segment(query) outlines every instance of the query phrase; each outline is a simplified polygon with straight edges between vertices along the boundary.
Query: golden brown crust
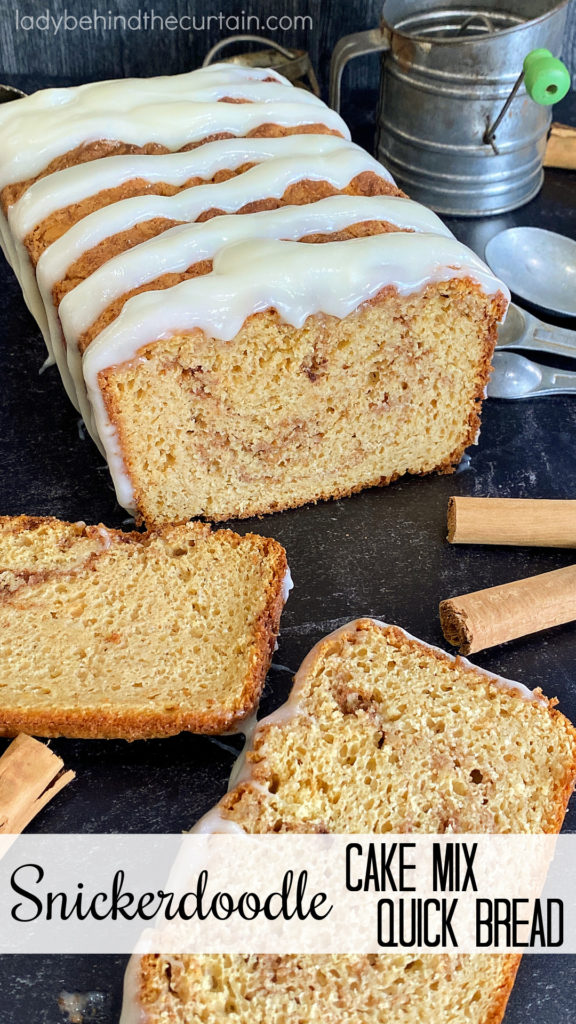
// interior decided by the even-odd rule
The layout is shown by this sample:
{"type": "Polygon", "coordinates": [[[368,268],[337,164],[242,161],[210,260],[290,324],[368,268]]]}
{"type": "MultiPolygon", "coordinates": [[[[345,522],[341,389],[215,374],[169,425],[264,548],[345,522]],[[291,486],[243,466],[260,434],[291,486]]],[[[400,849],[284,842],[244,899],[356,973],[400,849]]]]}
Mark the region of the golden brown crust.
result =
{"type": "MultiPolygon", "coordinates": [[[[302,180],[289,186],[280,198],[273,197],[251,201],[238,209],[236,214],[246,214],[274,210],[286,205],[306,205],[336,195],[390,195],[400,197],[406,197],[404,193],[386,179],[370,171],[361,173],[353,178],[345,188],[339,190],[329,182],[303,178],[302,180]]],[[[216,216],[223,215],[228,211],[215,207],[204,211],[198,218],[198,222],[204,222],[216,216]]]]}
{"type": "Polygon", "coordinates": [[[245,164],[232,170],[223,170],[218,172],[211,178],[193,177],[179,186],[161,182],[151,182],[143,178],[134,178],[120,185],[104,190],[54,212],[39,223],[24,239],[24,244],[30,255],[33,264],[36,265],[40,257],[47,247],[52,244],[74,225],[94,211],[125,199],[146,195],[172,196],[183,190],[200,185],[220,183],[243,172],[254,165],[245,164]]]}
{"type": "MultiPolygon", "coordinates": [[[[278,632],[284,600],[284,583],[287,571],[286,553],[280,544],[272,539],[249,533],[241,537],[228,529],[214,532],[235,545],[248,538],[262,557],[271,563],[272,575],[266,587],[263,608],[255,624],[251,640],[252,654],[240,695],[234,706],[202,712],[181,706],[170,711],[152,708],[146,710],[126,708],[108,709],[58,708],[30,710],[0,705],[0,736],[9,737],[21,732],[49,737],[66,736],[70,738],[121,738],[132,740],[175,735],[182,731],[213,734],[237,730],[241,722],[253,712],[258,702],[270,664],[278,632]]],[[[100,530],[105,530],[109,544],[130,544],[149,545],[155,537],[168,537],[173,541],[178,528],[171,525],[144,533],[119,531],[105,527],[66,523],[51,517],[0,517],[0,529],[5,532],[19,533],[53,524],[72,529],[78,536],[92,538],[100,530]]],[[[54,572],[64,579],[90,567],[106,552],[104,548],[100,553],[92,555],[77,569],[54,572]]],[[[28,575],[23,584],[32,586],[41,583],[51,576],[50,570],[28,575]]],[[[207,523],[194,523],[182,528],[205,537],[213,532],[207,523]]]]}
{"type": "Polygon", "coordinates": [[[505,973],[499,986],[494,992],[492,1004],[482,1024],[501,1024],[504,1016],[509,998],[513,988],[516,976],[521,960],[521,956],[514,954],[495,954],[503,956],[506,962],[505,973]]]}
{"type": "Polygon", "coordinates": [[[153,155],[170,152],[167,148],[156,143],[150,143],[143,146],[139,146],[116,141],[104,140],[97,140],[92,142],[84,143],[51,161],[39,175],[5,186],[0,193],[0,202],[5,213],[35,181],[55,172],[66,168],[110,156],[127,155],[138,153],[153,155]]]}
{"type": "Polygon", "coordinates": [[[67,271],[66,277],[55,284],[52,289],[52,295],[54,304],[57,309],[65,295],[94,272],[107,261],[120,253],[124,252],[173,227],[177,226],[180,222],[164,218],[153,218],[149,220],[141,222],[107,239],[86,252],[71,264],[67,271]]]}

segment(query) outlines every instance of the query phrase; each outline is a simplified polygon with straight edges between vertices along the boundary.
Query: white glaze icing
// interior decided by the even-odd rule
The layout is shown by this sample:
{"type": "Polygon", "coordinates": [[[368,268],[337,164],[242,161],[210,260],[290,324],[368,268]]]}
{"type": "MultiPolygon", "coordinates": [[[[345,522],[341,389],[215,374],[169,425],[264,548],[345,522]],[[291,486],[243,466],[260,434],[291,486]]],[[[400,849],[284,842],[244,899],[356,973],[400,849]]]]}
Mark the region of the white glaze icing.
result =
{"type": "MultiPolygon", "coordinates": [[[[209,207],[234,212],[251,201],[281,195],[289,185],[304,178],[329,181],[339,190],[361,170],[381,170],[374,160],[342,139],[309,143],[305,135],[289,140],[255,140],[266,155],[248,172],[218,185],[199,185],[172,197],[146,196],[123,200],[86,217],[44,252],[37,269],[51,342],[70,394],[82,397],[81,409],[94,436],[100,433],[121,502],[131,509],[133,499],[114,431],[107,419],[97,380],[100,370],[135,357],[140,347],[172,333],[198,328],[219,339],[230,340],[249,315],[272,306],[286,322],[298,327],[314,312],[345,316],[388,284],[407,294],[430,282],[469,274],[490,294],[503,287],[470,251],[460,247],[433,215],[406,200],[387,200],[391,214],[373,213],[370,219],[406,219],[397,226],[413,228],[413,236],[399,233],[309,247],[290,240],[311,232],[336,230],[332,223],[347,216],[344,205],[333,204],[326,224],[327,207],[318,203],[292,214],[290,226],[270,214],[255,222],[248,238],[243,225],[226,226],[231,217],[218,218],[221,234],[210,224],[196,237],[183,230],[173,236],[176,251],[169,258],[164,240],[136,247],[136,255],[101,271],[102,302],[171,269],[182,269],[184,259],[214,258],[212,274],[176,286],[167,292],[149,292],[128,300],[120,317],[92,343],[84,357],[82,369],[93,407],[94,424],[84,394],[74,339],[81,328],[81,301],[99,287],[95,274],[75,300],[73,291],[62,306],[71,339],[69,354],[77,385],[70,378],[50,289],[76,258],[103,239],[153,217],[192,222],[209,207]],[[306,159],[293,155],[310,146],[306,159]],[[152,271],[154,255],[164,262],[152,271]]],[[[349,137],[344,125],[314,97],[302,95],[277,74],[273,83],[263,81],[269,74],[222,65],[175,78],[99,83],[70,90],[49,90],[21,102],[27,106],[0,111],[1,175],[12,182],[35,172],[28,161],[43,169],[59,147],[64,153],[82,133],[82,141],[116,137],[139,143],[156,140],[154,126],[162,120],[168,148],[176,149],[176,137],[186,123],[187,140],[226,130],[237,136],[264,122],[300,126],[318,119],[349,137]],[[24,142],[23,125],[36,129],[40,143],[31,155],[24,142]],[[111,105],[114,111],[101,132],[102,111],[111,105]],[[217,102],[226,97],[250,100],[241,104],[217,102]],[[113,135],[121,121],[127,134],[113,135]]],[[[112,182],[106,163],[124,160],[124,173],[133,176],[135,169],[172,158],[174,173],[189,173],[195,159],[208,168],[211,159],[226,159],[221,153],[159,157],[109,158],[53,175],[32,188],[12,212],[12,231],[21,235],[49,211],[64,204],[67,180],[80,195],[82,176],[112,182]]],[[[46,331],[30,267],[19,239],[5,244],[21,277],[28,302],[46,331]]],[[[234,138],[227,155],[251,162],[234,138]]],[[[350,210],[348,223],[370,217],[350,210]]],[[[91,319],[103,307],[89,299],[91,319]]]]}
{"type": "Polygon", "coordinates": [[[13,247],[10,229],[9,229],[7,217],[2,208],[0,206],[0,244],[2,251],[10,266],[13,266],[13,247]]]}
{"type": "MultiPolygon", "coordinates": [[[[248,67],[220,62],[210,66],[175,75],[133,78],[110,79],[68,87],[50,88],[36,91],[20,101],[27,112],[40,114],[57,108],[82,112],[105,109],[116,104],[127,110],[145,98],[180,96],[191,88],[245,81],[263,81],[273,79],[282,84],[289,85],[289,80],[273,69],[248,67]]],[[[20,116],[14,105],[4,104],[0,109],[0,126],[17,122],[20,116]]]]}
{"type": "MultiPolygon", "coordinates": [[[[166,183],[178,186],[195,177],[210,179],[220,171],[234,169],[243,163],[259,163],[284,156],[299,156],[304,160],[313,155],[328,155],[344,147],[360,148],[338,136],[326,135],[298,134],[275,138],[233,138],[214,141],[188,151],[156,155],[137,154],[107,157],[62,169],[36,181],[9,210],[9,223],[11,232],[23,240],[39,222],[56,211],[136,178],[142,178],[152,183],[166,183]]],[[[388,172],[373,159],[372,164],[381,176],[392,180],[388,172]]]]}
{"type": "Polygon", "coordinates": [[[263,198],[281,198],[287,188],[303,180],[326,181],[336,188],[344,188],[355,176],[366,171],[379,171],[379,166],[375,160],[358,147],[347,144],[330,153],[329,159],[322,154],[310,154],[305,161],[299,153],[256,165],[244,173],[217,184],[198,185],[184,190],[173,196],[149,195],[130,197],[91,213],[75,225],[43,253],[37,265],[37,276],[43,293],[64,277],[68,267],[84,253],[104,240],[139,223],[156,218],[164,218],[177,221],[194,221],[207,210],[215,208],[228,212],[236,211],[247,204],[263,198]]]}
{"type": "Polygon", "coordinates": [[[223,817],[217,804],[195,824],[191,830],[191,834],[212,834],[217,833],[246,835],[244,828],[236,823],[223,817]]]}
{"type": "Polygon", "coordinates": [[[49,355],[53,357],[53,351],[49,323],[49,316],[40,292],[32,263],[26,250],[20,241],[12,236],[11,247],[11,263],[19,282],[27,307],[36,321],[41,331],[47,347],[49,355]]]}
{"type": "MultiPolygon", "coordinates": [[[[264,123],[270,123],[270,112],[273,108],[275,123],[290,127],[319,121],[349,137],[347,130],[339,117],[312,94],[295,88],[280,75],[261,69],[252,70],[228,65],[216,65],[185,75],[148,79],[131,79],[92,84],[70,89],[45,90],[22,100],[17,110],[7,104],[0,112],[0,143],[2,150],[0,165],[0,187],[41,173],[53,159],[80,144],[104,138],[140,145],[150,142],[158,142],[173,149],[218,132],[229,132],[239,137],[264,123]],[[223,97],[246,98],[249,102],[240,104],[217,102],[223,97]],[[269,77],[275,79],[272,83],[263,80],[269,77]],[[114,112],[103,115],[107,108],[114,112]]],[[[23,224],[7,229],[4,217],[0,225],[3,248],[20,280],[27,304],[42,330],[49,353],[53,355],[50,323],[43,308],[27,253],[11,238],[11,232],[21,239],[23,227],[34,215],[24,196],[22,211],[23,224]]],[[[66,179],[53,189],[61,198],[65,195],[66,179]]],[[[74,396],[69,381],[63,381],[72,400],[74,396]]],[[[41,199],[50,191],[50,186],[42,186],[41,199]]],[[[78,165],[74,179],[78,181],[83,169],[78,165]]],[[[45,217],[54,207],[47,200],[45,217]]]]}
{"type": "Polygon", "coordinates": [[[283,580],[282,591],[282,598],[284,605],[287,602],[289,595],[294,586],[293,580],[289,566],[287,566],[286,572],[283,580]]]}
{"type": "Polygon", "coordinates": [[[128,963],[124,976],[122,1008],[119,1024],[147,1024],[145,1012],[141,1003],[141,961],[139,955],[132,955],[128,963]]]}
{"type": "Polygon", "coordinates": [[[109,304],[129,291],[163,274],[183,272],[196,262],[212,259],[220,248],[253,238],[270,238],[296,240],[314,233],[333,233],[350,225],[370,220],[389,221],[399,228],[451,237],[451,232],[432,211],[410,200],[390,196],[374,197],[338,195],[310,204],[239,216],[221,216],[204,222],[179,225],[109,260],[64,297],[59,309],[67,344],[71,344],[92,325],[109,304]]]}
{"type": "Polygon", "coordinates": [[[230,76],[229,66],[216,65],[184,75],[151,79],[127,79],[67,89],[46,90],[21,100],[16,104],[6,104],[0,112],[0,141],[2,152],[0,167],[0,188],[14,182],[22,181],[41,173],[50,162],[82,144],[102,140],[120,141],[135,145],[158,143],[174,150],[218,132],[228,132],[236,136],[245,135],[262,124],[271,123],[286,127],[315,123],[321,123],[349,138],[349,132],[339,115],[310,93],[296,89],[277,75],[277,83],[264,83],[265,76],[244,68],[230,76]],[[227,103],[218,101],[233,95],[247,98],[247,103],[227,103]]]}
{"type": "Polygon", "coordinates": [[[316,245],[287,241],[253,239],[223,248],[215,255],[212,274],[180,283],[169,290],[169,302],[165,291],[148,291],[128,299],[119,317],[94,340],[83,356],[83,373],[98,433],[104,447],[120,504],[131,510],[134,504],[131,482],[126,471],[116,431],[109,420],[98,384],[99,371],[132,360],[142,347],[173,334],[198,329],[219,340],[230,341],[250,315],[273,307],[285,322],[299,329],[310,315],[321,313],[343,318],[391,284],[404,296],[419,290],[429,283],[469,276],[489,295],[506,289],[479,258],[455,239],[434,234],[393,232],[387,234],[316,245]]]}

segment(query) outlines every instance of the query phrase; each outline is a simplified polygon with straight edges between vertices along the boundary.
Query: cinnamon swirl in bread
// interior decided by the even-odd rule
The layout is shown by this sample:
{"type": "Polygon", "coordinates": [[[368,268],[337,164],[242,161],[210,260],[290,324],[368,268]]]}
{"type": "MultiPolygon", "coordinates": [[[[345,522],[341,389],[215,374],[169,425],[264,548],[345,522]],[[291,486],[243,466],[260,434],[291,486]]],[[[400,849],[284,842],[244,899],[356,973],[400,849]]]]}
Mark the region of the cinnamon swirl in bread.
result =
{"type": "Polygon", "coordinates": [[[3,636],[0,669],[0,736],[10,736],[20,732],[45,736],[134,739],[172,735],[183,730],[205,733],[233,731],[257,705],[272,653],[289,584],[284,548],[274,541],[250,534],[242,537],[227,530],[215,531],[199,523],[170,527],[151,533],[125,533],[104,527],[22,516],[0,518],[0,627],[3,636]]]}

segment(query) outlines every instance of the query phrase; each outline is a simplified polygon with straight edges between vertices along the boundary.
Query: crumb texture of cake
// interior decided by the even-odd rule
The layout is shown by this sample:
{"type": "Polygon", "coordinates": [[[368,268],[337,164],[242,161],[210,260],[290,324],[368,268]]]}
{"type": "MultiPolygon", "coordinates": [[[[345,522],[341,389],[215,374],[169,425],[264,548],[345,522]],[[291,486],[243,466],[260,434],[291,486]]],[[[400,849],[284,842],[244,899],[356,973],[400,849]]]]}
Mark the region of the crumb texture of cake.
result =
{"type": "Polygon", "coordinates": [[[249,832],[310,831],[385,833],[556,833],[560,828],[576,774],[576,732],[568,720],[540,695],[478,670],[468,662],[422,644],[394,627],[383,627],[370,620],[361,620],[321,642],[305,662],[296,679],[290,701],[276,715],[259,723],[241,780],[220,804],[221,812],[249,832]]]}
{"type": "MultiPolygon", "coordinates": [[[[121,504],[136,510],[149,525],[201,515],[214,520],[251,516],[349,494],[365,487],[386,484],[404,473],[451,472],[478,433],[481,402],[489,373],[499,303],[467,280],[430,284],[424,291],[403,297],[392,287],[347,315],[311,314],[300,327],[289,327],[275,310],[249,315],[232,341],[222,341],[200,328],[139,347],[137,357],[117,363],[112,353],[127,338],[134,338],[133,323],[152,322],[145,312],[149,295],[158,303],[158,291],[137,295],[85,353],[84,375],[121,504]]],[[[187,305],[198,313],[190,298],[221,282],[212,274],[174,286],[188,291],[187,305]]],[[[227,280],[212,298],[214,310],[225,299],[227,280]]],[[[315,248],[319,266],[327,247],[319,244],[315,248]]],[[[240,291],[243,269],[234,285],[240,291]]]]}
{"type": "Polygon", "coordinates": [[[452,471],[477,436],[492,352],[510,297],[505,285],[427,209],[409,199],[374,158],[352,142],[345,122],[319,99],[272,71],[222,64],[171,77],[122,80],[40,92],[0,111],[0,232],[7,255],[69,395],[108,462],[119,503],[151,528],[199,517],[214,521],[261,515],[389,483],[402,475],[452,471]]]}
{"type": "MultiPolygon", "coordinates": [[[[321,641],[303,661],[287,704],[260,722],[234,776],[233,788],[193,831],[226,832],[231,823],[249,833],[312,832],[357,833],[554,833],[560,830],[576,775],[576,730],[542,693],[492,675],[413,638],[399,628],[361,618],[321,641]]],[[[500,1024],[520,959],[514,955],[390,955],[376,956],[326,955],[229,955],[133,957],[127,972],[122,1024],[286,1024],[341,1024],[360,1019],[368,1024],[500,1024]]]]}
{"type": "Polygon", "coordinates": [[[373,1024],[499,1024],[518,965],[518,958],[499,955],[460,956],[427,954],[419,958],[411,956],[265,955],[145,956],[140,983],[140,1002],[136,1013],[129,1012],[127,1003],[119,1024],[297,1024],[349,1024],[357,1021],[373,1024]]]}
{"type": "Polygon", "coordinates": [[[21,516],[0,518],[0,627],[4,636],[0,678],[0,736],[10,736],[20,732],[45,736],[134,739],[172,735],[184,730],[208,733],[232,731],[256,708],[270,662],[287,590],[288,573],[284,550],[276,541],[250,534],[243,537],[226,530],[214,531],[202,524],[175,526],[151,533],[126,533],[97,526],[21,516]]]}

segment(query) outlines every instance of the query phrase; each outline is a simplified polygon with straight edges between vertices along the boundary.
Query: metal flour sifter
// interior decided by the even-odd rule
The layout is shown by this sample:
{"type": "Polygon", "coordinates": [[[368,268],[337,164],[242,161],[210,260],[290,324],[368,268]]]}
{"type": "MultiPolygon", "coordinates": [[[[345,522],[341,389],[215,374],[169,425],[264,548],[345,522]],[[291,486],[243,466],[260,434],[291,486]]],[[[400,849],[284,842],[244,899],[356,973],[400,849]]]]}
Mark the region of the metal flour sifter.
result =
{"type": "Polygon", "coordinates": [[[341,38],[334,51],[331,67],[331,105],[339,109],[342,71],[351,58],[379,51],[383,53],[377,135],[377,156],[412,197],[442,213],[478,216],[509,211],[529,201],[540,189],[543,179],[542,164],[551,117],[550,105],[565,96],[570,84],[568,71],[559,59],[569,0],[464,0],[458,5],[448,1],[431,4],[421,0],[386,0],[380,27],[341,38]]]}

